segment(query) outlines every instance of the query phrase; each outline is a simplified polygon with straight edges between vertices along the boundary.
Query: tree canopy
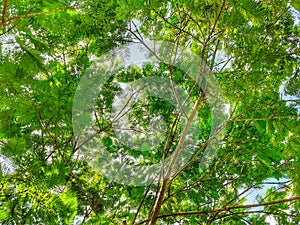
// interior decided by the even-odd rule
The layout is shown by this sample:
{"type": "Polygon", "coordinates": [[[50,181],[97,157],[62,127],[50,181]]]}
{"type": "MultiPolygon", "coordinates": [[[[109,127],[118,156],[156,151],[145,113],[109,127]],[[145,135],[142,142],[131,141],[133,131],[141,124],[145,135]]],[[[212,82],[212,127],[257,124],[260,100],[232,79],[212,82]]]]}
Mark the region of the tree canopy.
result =
{"type": "Polygon", "coordinates": [[[41,0],[27,1],[5,0],[1,2],[0,41],[0,215],[0,224],[207,224],[235,224],[300,224],[300,125],[299,121],[300,91],[299,1],[245,0],[170,0],[166,1],[118,0],[99,0],[59,1],[41,0]]]}

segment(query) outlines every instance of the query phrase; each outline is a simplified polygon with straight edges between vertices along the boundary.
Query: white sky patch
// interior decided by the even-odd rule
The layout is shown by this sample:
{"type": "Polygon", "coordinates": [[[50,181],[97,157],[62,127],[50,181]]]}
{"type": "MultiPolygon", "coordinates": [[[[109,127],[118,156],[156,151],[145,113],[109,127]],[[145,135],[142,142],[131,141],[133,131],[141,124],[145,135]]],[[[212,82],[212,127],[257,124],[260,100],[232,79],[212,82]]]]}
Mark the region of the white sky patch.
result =
{"type": "Polygon", "coordinates": [[[169,1],[167,4],[167,12],[165,17],[166,19],[170,18],[172,10],[171,12],[171,4],[169,1]]]}
{"type": "MultiPolygon", "coordinates": [[[[129,45],[128,47],[131,53],[130,63],[134,63],[134,65],[139,66],[141,67],[143,63],[147,61],[147,57],[146,57],[144,52],[142,52],[142,50],[138,48],[136,48],[136,45],[129,45]]],[[[142,45],[141,46],[142,48],[142,45]]]]}
{"type": "Polygon", "coordinates": [[[228,104],[225,104],[224,109],[224,114],[227,114],[229,119],[231,106],[230,103],[226,103],[228,104]]]}
{"type": "Polygon", "coordinates": [[[214,64],[213,70],[219,71],[222,70],[227,69],[232,67],[233,59],[233,58],[226,54],[227,53],[223,50],[218,50],[220,51],[217,51],[214,64]]]}
{"type": "Polygon", "coordinates": [[[35,130],[31,132],[31,135],[36,135],[41,136],[42,134],[42,130],[35,130]]]}
{"type": "Polygon", "coordinates": [[[21,52],[21,47],[17,42],[14,35],[5,35],[0,37],[1,49],[1,54],[5,56],[6,56],[11,52],[12,52],[16,53],[21,52]]]}
{"type": "MultiPolygon", "coordinates": [[[[293,8],[295,7],[290,7],[290,12],[291,12],[294,19],[294,23],[295,25],[299,25],[300,23],[300,12],[295,9],[293,8]]],[[[290,6],[289,2],[288,5],[290,6]]]]}
{"type": "MultiPolygon", "coordinates": [[[[289,95],[284,93],[284,89],[286,84],[286,80],[284,83],[283,81],[283,84],[279,87],[280,99],[285,100],[287,100],[287,102],[286,104],[288,105],[292,104],[292,101],[290,102],[288,102],[288,100],[298,100],[300,101],[300,98],[299,98],[296,96],[289,95]]],[[[299,105],[294,107],[298,110],[298,114],[300,114],[300,105],[298,104],[299,105]]],[[[298,119],[299,121],[299,118],[298,119]]]]}
{"type": "Polygon", "coordinates": [[[269,223],[269,225],[278,225],[278,224],[273,216],[267,216],[265,220],[265,222],[269,223]]]}
{"type": "MultiPolygon", "coordinates": [[[[251,191],[249,191],[240,196],[240,199],[245,197],[247,199],[244,204],[244,205],[251,204],[257,204],[260,202],[258,201],[260,197],[264,197],[266,194],[267,190],[273,187],[275,187],[278,189],[279,187],[283,187],[283,184],[275,184],[281,182],[283,183],[289,181],[286,179],[282,179],[278,180],[274,178],[269,178],[264,181],[264,183],[267,183],[261,188],[254,189],[251,191]]],[[[271,225],[276,225],[278,224],[273,216],[269,215],[271,216],[267,216],[265,221],[271,225]]],[[[264,207],[263,206],[259,206],[261,207],[252,208],[248,211],[255,210],[263,210],[264,207]]],[[[243,192],[242,188],[241,190],[240,188],[239,193],[243,192]]]]}
{"type": "Polygon", "coordinates": [[[2,172],[2,176],[6,176],[5,175],[14,173],[17,168],[13,163],[12,159],[11,159],[0,153],[0,164],[2,172]]]}

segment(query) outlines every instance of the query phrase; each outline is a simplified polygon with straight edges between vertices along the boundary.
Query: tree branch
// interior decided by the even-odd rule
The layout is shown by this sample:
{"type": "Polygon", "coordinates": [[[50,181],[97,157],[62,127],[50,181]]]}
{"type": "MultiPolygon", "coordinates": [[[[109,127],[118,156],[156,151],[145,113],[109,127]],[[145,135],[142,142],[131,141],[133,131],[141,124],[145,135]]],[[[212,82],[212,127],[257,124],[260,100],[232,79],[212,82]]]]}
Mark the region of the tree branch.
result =
{"type": "Polygon", "coordinates": [[[210,41],[213,34],[216,28],[218,22],[224,9],[226,4],[226,0],[223,0],[223,2],[220,10],[218,14],[211,30],[208,36],[208,37],[205,42],[202,49],[202,59],[204,59],[204,56],[205,50],[209,42],[210,41]]]}
{"type": "Polygon", "coordinates": [[[278,116],[274,117],[260,118],[240,118],[235,121],[252,121],[271,120],[287,119],[296,119],[300,117],[300,115],[294,115],[292,116],[278,116]]]}
{"type": "Polygon", "coordinates": [[[194,39],[198,41],[200,43],[202,43],[202,41],[195,35],[188,31],[184,29],[184,27],[182,28],[178,26],[177,25],[172,23],[167,19],[159,12],[157,10],[153,9],[154,12],[165,22],[175,29],[180,30],[178,31],[186,34],[190,36],[194,39]]]}
{"type": "MultiPolygon", "coordinates": [[[[196,211],[180,212],[164,214],[158,215],[157,218],[163,218],[177,216],[199,215],[223,212],[227,212],[236,209],[246,209],[259,207],[266,206],[274,205],[289,202],[296,201],[300,200],[300,196],[296,196],[296,197],[280,200],[269,202],[254,204],[242,205],[238,205],[226,207],[224,207],[217,209],[212,210],[196,211]]],[[[146,223],[150,221],[150,219],[147,219],[136,224],[134,225],[138,225],[146,223]]],[[[246,214],[252,212],[243,212],[246,214]]]]}
{"type": "Polygon", "coordinates": [[[167,186],[170,182],[172,173],[175,166],[178,161],[180,155],[182,151],[182,148],[189,130],[192,122],[202,102],[204,95],[201,95],[197,100],[197,101],[194,106],[190,116],[189,117],[183,130],[183,132],[181,136],[175,151],[174,150],[174,155],[172,159],[169,167],[164,178],[163,179],[163,183],[153,212],[150,223],[151,225],[155,225],[158,217],[159,212],[160,212],[163,201],[164,196],[167,186]]]}
{"type": "Polygon", "coordinates": [[[4,6],[2,12],[2,23],[3,25],[6,21],[7,12],[8,4],[9,0],[5,0],[4,2],[4,6]]]}
{"type": "MultiPolygon", "coordinates": [[[[27,18],[39,15],[45,15],[56,12],[71,8],[75,7],[73,6],[65,6],[63,7],[62,7],[55,9],[44,12],[38,12],[25,14],[12,17],[8,19],[5,19],[3,22],[3,13],[2,16],[2,23],[0,24],[0,28],[4,26],[7,22],[9,22],[20,19],[25,18],[27,18]]],[[[5,0],[7,1],[9,0],[5,0]]],[[[4,9],[3,10],[4,12],[4,9]]]]}

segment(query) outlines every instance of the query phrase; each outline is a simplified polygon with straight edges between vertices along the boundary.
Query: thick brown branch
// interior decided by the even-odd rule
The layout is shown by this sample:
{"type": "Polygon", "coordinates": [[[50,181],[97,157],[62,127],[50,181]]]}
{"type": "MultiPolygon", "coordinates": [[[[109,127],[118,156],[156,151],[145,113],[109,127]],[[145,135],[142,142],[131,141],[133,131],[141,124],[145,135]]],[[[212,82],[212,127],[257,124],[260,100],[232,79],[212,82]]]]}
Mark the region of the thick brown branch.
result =
{"type": "Polygon", "coordinates": [[[175,166],[178,161],[180,155],[182,151],[182,148],[189,130],[192,122],[200,106],[204,96],[200,96],[195,104],[195,105],[191,114],[188,119],[175,151],[172,160],[164,178],[162,186],[152,215],[151,218],[150,225],[155,225],[161,208],[163,203],[163,199],[166,191],[167,186],[170,182],[172,173],[175,166]]]}
{"type": "Polygon", "coordinates": [[[3,25],[6,21],[7,12],[8,4],[9,0],[5,0],[4,2],[4,6],[2,12],[2,23],[3,25]]]}

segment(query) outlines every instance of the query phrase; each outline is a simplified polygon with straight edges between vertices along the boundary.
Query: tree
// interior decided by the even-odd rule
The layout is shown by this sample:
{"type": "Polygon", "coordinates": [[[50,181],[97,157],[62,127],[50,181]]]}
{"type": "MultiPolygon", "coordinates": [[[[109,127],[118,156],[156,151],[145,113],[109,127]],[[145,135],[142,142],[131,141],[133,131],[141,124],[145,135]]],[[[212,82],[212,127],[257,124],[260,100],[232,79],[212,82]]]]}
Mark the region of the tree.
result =
{"type": "MultiPolygon", "coordinates": [[[[279,224],[299,224],[300,191],[299,174],[299,143],[298,98],[281,98],[286,93],[299,98],[299,28],[292,17],[298,16],[287,1],[236,1],[232,0],[202,1],[93,1],[85,0],[73,2],[29,1],[22,2],[5,0],[2,5],[0,74],[1,84],[1,124],[0,129],[1,153],[12,159],[16,171],[1,177],[1,194],[0,217],[3,224],[265,224],[271,217],[279,224]],[[97,134],[96,141],[114,157],[123,159],[122,163],[135,163],[145,167],[157,163],[163,159],[168,159],[163,176],[144,186],[127,185],[108,178],[97,168],[106,162],[97,163],[99,152],[84,154],[84,148],[91,138],[80,140],[74,130],[74,100],[80,91],[81,83],[88,74],[93,82],[93,60],[109,50],[130,43],[137,43],[145,49],[154,49],[146,39],[165,41],[153,54],[157,61],[137,66],[121,66],[105,80],[92,108],[94,114],[92,127],[97,134]],[[185,68],[191,68],[189,57],[191,53],[185,53],[185,48],[199,56],[198,61],[205,73],[212,73],[220,86],[223,98],[230,110],[215,115],[210,96],[216,86],[208,86],[209,80],[200,82],[187,75],[185,68]],[[190,108],[178,109],[166,99],[154,95],[167,89],[164,83],[155,83],[159,79],[169,81],[172,93],[171,98],[181,106],[186,104],[184,97],[188,96],[190,108]],[[155,84],[144,99],[133,100],[135,94],[125,90],[131,85],[141,85],[151,81],[155,84]],[[114,101],[119,98],[131,109],[119,117],[127,119],[128,127],[124,127],[112,118],[116,108],[114,101]],[[182,62],[181,68],[171,63],[167,53],[181,51],[187,63],[182,62]],[[175,157],[190,145],[195,149],[191,157],[179,164],[180,158],[175,157]],[[249,204],[248,193],[267,187],[267,192],[258,196],[255,203],[249,204]],[[219,146],[210,160],[207,150],[212,140],[216,140],[212,149],[219,146]],[[221,127],[214,127],[214,121],[218,121],[218,116],[225,119],[221,127]],[[189,137],[185,131],[190,133],[195,126],[201,131],[189,137]],[[127,144],[131,134],[135,135],[137,142],[127,144]],[[162,121],[162,125],[156,122],[157,117],[162,121]],[[138,135],[142,130],[147,133],[138,135]]],[[[105,60],[115,62],[110,54],[105,60]]],[[[130,171],[128,177],[137,175],[130,171]]]]}

